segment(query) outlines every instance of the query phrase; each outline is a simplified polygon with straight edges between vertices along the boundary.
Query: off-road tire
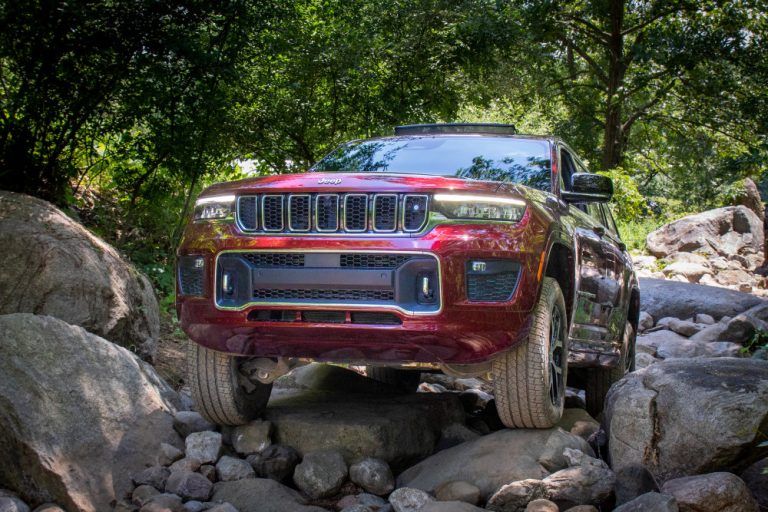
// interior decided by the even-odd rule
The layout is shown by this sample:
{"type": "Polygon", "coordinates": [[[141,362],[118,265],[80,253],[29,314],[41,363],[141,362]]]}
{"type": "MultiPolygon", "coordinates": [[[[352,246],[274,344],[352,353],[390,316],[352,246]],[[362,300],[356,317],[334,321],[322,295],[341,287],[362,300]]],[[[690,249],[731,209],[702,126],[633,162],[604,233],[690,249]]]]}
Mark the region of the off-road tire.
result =
{"type": "Polygon", "coordinates": [[[528,337],[515,347],[498,357],[492,364],[492,377],[497,411],[503,424],[511,428],[550,428],[559,421],[563,413],[567,375],[568,346],[567,339],[567,318],[563,294],[556,280],[545,276],[543,281],[540,297],[534,309],[531,329],[528,337]],[[560,393],[555,405],[550,396],[550,381],[552,372],[550,364],[550,328],[555,307],[560,315],[559,339],[563,342],[559,354],[562,369],[561,384],[557,386],[560,393]]]}
{"type": "Polygon", "coordinates": [[[605,399],[610,388],[613,384],[635,369],[635,346],[636,338],[634,329],[631,323],[626,322],[620,360],[617,366],[613,368],[591,368],[586,370],[585,387],[585,395],[587,412],[595,418],[603,411],[605,399]]]}
{"type": "Polygon", "coordinates": [[[208,349],[193,342],[188,343],[188,374],[192,397],[198,412],[210,422],[221,425],[243,425],[257,418],[265,410],[273,385],[257,382],[252,382],[252,391],[247,391],[238,375],[239,361],[243,358],[208,349]]]}
{"type": "Polygon", "coordinates": [[[386,367],[366,366],[366,375],[371,379],[384,384],[383,390],[390,390],[403,393],[412,393],[416,391],[420,382],[421,373],[418,371],[404,370],[396,368],[386,367]]]}

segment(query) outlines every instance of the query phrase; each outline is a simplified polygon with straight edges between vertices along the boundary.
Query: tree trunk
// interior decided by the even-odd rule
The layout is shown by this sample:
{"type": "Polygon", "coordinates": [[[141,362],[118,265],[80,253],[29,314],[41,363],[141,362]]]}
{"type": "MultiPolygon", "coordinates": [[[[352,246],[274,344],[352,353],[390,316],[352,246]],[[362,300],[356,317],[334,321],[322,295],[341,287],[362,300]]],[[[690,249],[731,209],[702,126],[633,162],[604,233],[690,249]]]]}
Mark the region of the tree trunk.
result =
{"type": "Polygon", "coordinates": [[[606,170],[616,167],[622,163],[626,137],[623,132],[622,121],[622,111],[623,97],[622,88],[626,71],[626,64],[624,58],[624,37],[622,33],[624,18],[624,0],[610,0],[609,6],[610,20],[610,31],[608,49],[608,82],[606,90],[606,106],[605,115],[602,168],[606,170]]]}

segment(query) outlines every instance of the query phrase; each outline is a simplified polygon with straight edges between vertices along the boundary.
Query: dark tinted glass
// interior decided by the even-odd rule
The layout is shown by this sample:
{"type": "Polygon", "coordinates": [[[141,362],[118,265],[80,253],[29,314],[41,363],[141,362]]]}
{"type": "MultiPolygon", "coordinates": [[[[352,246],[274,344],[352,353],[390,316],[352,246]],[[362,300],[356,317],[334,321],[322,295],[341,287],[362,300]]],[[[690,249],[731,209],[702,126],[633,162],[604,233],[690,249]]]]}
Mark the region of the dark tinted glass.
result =
{"type": "Polygon", "coordinates": [[[425,174],[517,183],[548,191],[551,187],[549,142],[540,140],[518,139],[507,137],[457,136],[416,136],[356,141],[339,147],[316,164],[311,170],[321,172],[379,172],[425,174]]]}

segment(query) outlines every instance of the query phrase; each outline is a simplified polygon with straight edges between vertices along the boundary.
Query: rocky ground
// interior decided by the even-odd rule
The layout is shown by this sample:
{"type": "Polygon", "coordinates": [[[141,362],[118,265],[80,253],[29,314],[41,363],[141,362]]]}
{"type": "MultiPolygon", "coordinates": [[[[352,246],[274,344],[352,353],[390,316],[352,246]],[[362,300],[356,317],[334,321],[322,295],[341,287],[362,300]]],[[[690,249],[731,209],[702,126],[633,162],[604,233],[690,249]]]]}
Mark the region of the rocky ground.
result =
{"type": "MultiPolygon", "coordinates": [[[[241,428],[218,428],[197,415],[182,387],[183,336],[159,326],[150,300],[140,291],[143,278],[125,261],[115,262],[110,251],[93,251],[95,242],[72,226],[78,237],[57,234],[64,222],[59,211],[39,204],[33,216],[22,195],[9,194],[13,208],[5,208],[6,194],[0,192],[0,234],[13,227],[17,238],[4,238],[6,244],[35,244],[40,230],[24,241],[24,221],[51,226],[68,250],[43,253],[16,251],[15,269],[62,265],[71,270],[86,261],[97,272],[114,272],[117,285],[102,293],[107,301],[73,301],[64,319],[44,295],[28,291],[15,312],[6,296],[0,326],[0,512],[23,511],[295,511],[394,512],[439,511],[747,511],[768,510],[768,363],[765,352],[752,343],[768,328],[768,303],[754,294],[673,279],[643,279],[636,370],[611,389],[604,414],[594,419],[586,413],[580,390],[570,389],[565,415],[557,427],[545,430],[506,430],[498,419],[490,387],[484,381],[424,373],[418,394],[393,394],[351,369],[313,363],[278,380],[265,416],[241,428]],[[109,329],[92,326],[90,311],[126,318],[109,329]],[[99,265],[123,265],[124,271],[99,269],[99,265]],[[156,364],[157,369],[135,355],[131,347],[156,364]],[[167,340],[156,349],[158,332],[167,340]]],[[[74,291],[71,276],[49,269],[45,280],[36,284],[55,298],[74,291]]],[[[733,221],[719,238],[737,239],[733,221]]],[[[44,240],[55,247],[56,236],[44,240]]]]}

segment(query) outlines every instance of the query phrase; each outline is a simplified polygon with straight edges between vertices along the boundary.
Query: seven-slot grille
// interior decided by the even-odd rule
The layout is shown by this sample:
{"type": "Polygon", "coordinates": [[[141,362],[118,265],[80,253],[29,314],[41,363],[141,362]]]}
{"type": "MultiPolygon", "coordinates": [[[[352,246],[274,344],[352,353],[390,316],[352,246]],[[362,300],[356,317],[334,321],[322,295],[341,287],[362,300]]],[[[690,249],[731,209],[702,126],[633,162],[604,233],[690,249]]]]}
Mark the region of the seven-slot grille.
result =
{"type": "Polygon", "coordinates": [[[317,193],[313,194],[270,194],[239,196],[237,203],[237,218],[240,229],[246,232],[287,233],[411,233],[422,231],[428,216],[428,196],[419,194],[377,194],[357,193],[335,194],[317,193]]]}

